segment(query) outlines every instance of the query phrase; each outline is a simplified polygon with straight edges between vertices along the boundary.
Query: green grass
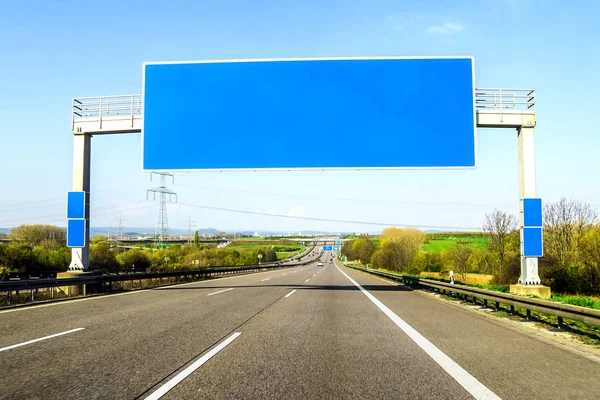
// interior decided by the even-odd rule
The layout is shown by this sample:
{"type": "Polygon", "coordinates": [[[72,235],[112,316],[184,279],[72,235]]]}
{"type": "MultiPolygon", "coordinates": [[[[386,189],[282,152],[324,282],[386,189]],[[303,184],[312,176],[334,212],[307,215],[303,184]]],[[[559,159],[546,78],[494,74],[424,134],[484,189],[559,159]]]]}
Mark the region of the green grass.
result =
{"type": "Polygon", "coordinates": [[[594,297],[582,296],[568,295],[556,294],[552,294],[551,299],[553,301],[561,302],[567,304],[600,310],[600,298],[594,297]]]}
{"type": "Polygon", "coordinates": [[[486,247],[489,242],[489,238],[473,237],[467,237],[463,238],[456,238],[434,239],[429,239],[428,242],[424,246],[423,250],[428,253],[433,253],[451,249],[457,242],[466,242],[464,241],[472,242],[467,245],[473,249],[477,248],[482,249],[486,247]]]}
{"type": "Polygon", "coordinates": [[[287,259],[301,252],[303,250],[298,250],[300,251],[284,252],[277,252],[277,254],[278,260],[282,261],[287,259]]]}

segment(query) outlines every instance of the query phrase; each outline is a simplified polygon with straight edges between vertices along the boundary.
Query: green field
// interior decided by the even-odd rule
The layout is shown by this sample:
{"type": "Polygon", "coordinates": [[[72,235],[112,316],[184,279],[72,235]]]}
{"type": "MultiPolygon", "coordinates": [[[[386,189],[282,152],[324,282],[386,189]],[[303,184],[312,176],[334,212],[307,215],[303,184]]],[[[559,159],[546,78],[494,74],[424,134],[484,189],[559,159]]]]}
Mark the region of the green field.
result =
{"type": "Polygon", "coordinates": [[[300,253],[307,248],[301,245],[301,244],[290,241],[282,240],[266,240],[259,238],[244,238],[242,239],[237,239],[229,244],[226,248],[232,248],[238,250],[251,250],[263,248],[282,247],[288,248],[285,250],[276,252],[279,260],[284,260],[296,254],[300,253]]]}
{"type": "Polygon", "coordinates": [[[287,259],[295,255],[296,254],[300,253],[300,251],[294,251],[290,252],[277,252],[277,255],[278,259],[282,261],[287,259]]]}
{"type": "Polygon", "coordinates": [[[448,250],[457,243],[463,243],[467,242],[468,246],[481,249],[485,248],[489,242],[489,238],[473,237],[465,237],[461,238],[455,238],[433,239],[429,239],[428,242],[424,246],[423,251],[430,253],[440,252],[446,250],[448,250]]]}

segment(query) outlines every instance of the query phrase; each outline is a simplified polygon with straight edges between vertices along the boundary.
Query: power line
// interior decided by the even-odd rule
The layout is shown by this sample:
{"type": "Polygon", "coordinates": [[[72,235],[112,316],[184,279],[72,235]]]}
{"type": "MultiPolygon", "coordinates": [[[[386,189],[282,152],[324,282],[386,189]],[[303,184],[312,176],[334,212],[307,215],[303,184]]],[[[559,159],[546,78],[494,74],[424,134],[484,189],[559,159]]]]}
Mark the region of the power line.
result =
{"type": "Polygon", "coordinates": [[[353,198],[335,197],[315,196],[299,194],[280,193],[270,192],[263,192],[248,190],[209,187],[186,184],[179,184],[179,186],[184,186],[201,189],[232,192],[274,196],[323,200],[346,201],[358,202],[377,203],[399,204],[432,205],[439,205],[460,206],[471,207],[475,206],[488,207],[492,207],[507,206],[514,207],[518,206],[518,203],[512,204],[500,204],[498,203],[494,204],[472,203],[458,202],[454,203],[442,202],[414,201],[397,200],[375,199],[363,199],[353,198]]]}
{"type": "MultiPolygon", "coordinates": [[[[55,221],[57,220],[66,221],[65,214],[64,212],[56,213],[42,215],[28,220],[16,219],[0,221],[0,226],[5,225],[9,226],[15,224],[24,224],[41,221],[55,221]]],[[[106,206],[93,208],[91,211],[93,216],[101,215],[111,213],[113,213],[115,208],[120,207],[135,206],[131,208],[132,211],[138,209],[142,208],[148,203],[142,200],[138,200],[132,202],[115,205],[106,206]]]]}
{"type": "MultiPolygon", "coordinates": [[[[0,213],[5,213],[19,211],[26,211],[34,209],[54,207],[60,206],[65,207],[66,205],[66,197],[64,197],[61,202],[58,203],[34,205],[25,207],[8,209],[0,209],[0,213]]],[[[108,196],[96,197],[95,196],[90,200],[93,202],[99,200],[103,200],[122,195],[122,191],[121,193],[114,193],[108,196]]],[[[0,206],[2,208],[7,206],[0,206]]]]}
{"type": "Polygon", "coordinates": [[[346,220],[312,217],[292,216],[283,214],[256,212],[257,211],[242,210],[193,204],[183,203],[177,203],[183,206],[206,209],[254,215],[258,215],[283,218],[294,219],[328,222],[344,223],[365,225],[382,226],[396,226],[415,228],[440,229],[440,228],[462,230],[478,230],[481,228],[448,226],[440,226],[420,225],[397,223],[390,223],[366,221],[346,220]]]}

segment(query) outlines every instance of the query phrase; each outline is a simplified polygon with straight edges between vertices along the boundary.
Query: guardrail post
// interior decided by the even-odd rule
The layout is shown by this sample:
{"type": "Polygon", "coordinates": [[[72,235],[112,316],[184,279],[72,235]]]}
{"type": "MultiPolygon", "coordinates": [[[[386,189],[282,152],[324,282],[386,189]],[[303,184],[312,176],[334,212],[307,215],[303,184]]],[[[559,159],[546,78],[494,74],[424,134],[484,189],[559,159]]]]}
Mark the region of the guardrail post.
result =
{"type": "Polygon", "coordinates": [[[526,317],[527,319],[531,319],[531,311],[532,310],[528,309],[526,311],[526,317]]]}
{"type": "Polygon", "coordinates": [[[558,325],[560,329],[563,329],[564,328],[564,324],[563,317],[559,317],[561,316],[557,317],[558,319],[558,325]]]}
{"type": "Polygon", "coordinates": [[[488,301],[487,299],[483,299],[483,306],[487,308],[488,306],[488,301]]]}

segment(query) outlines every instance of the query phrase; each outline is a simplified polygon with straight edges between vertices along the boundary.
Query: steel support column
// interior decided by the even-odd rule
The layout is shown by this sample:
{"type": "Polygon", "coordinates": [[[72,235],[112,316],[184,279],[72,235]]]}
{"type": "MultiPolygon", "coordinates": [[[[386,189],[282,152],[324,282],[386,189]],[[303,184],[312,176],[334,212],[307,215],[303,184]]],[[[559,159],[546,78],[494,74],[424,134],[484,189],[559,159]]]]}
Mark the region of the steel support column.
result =
{"type": "Polygon", "coordinates": [[[74,140],[73,159],[73,177],[72,190],[77,191],[83,191],[86,193],[85,210],[84,214],[86,227],[85,232],[85,246],[81,248],[72,248],[72,258],[69,267],[69,271],[90,271],[89,260],[90,251],[89,247],[90,229],[90,188],[91,154],[91,144],[92,134],[84,133],[86,134],[76,134],[73,136],[74,140]]]}
{"type": "Polygon", "coordinates": [[[523,198],[536,198],[536,177],[535,160],[534,137],[534,128],[531,126],[522,126],[517,129],[518,135],[519,180],[520,212],[519,214],[521,250],[521,272],[519,280],[519,284],[530,285],[539,285],[541,283],[538,272],[538,257],[524,257],[523,234],[524,221],[523,198]]]}

